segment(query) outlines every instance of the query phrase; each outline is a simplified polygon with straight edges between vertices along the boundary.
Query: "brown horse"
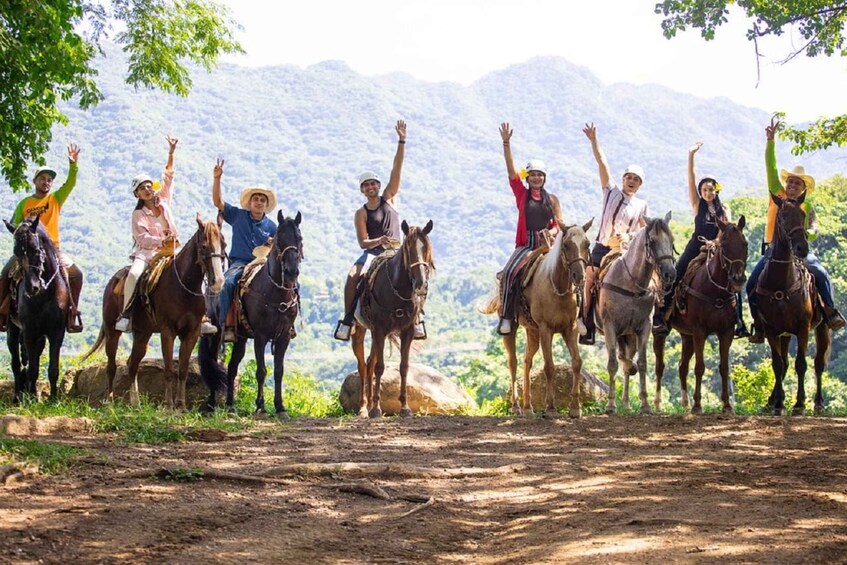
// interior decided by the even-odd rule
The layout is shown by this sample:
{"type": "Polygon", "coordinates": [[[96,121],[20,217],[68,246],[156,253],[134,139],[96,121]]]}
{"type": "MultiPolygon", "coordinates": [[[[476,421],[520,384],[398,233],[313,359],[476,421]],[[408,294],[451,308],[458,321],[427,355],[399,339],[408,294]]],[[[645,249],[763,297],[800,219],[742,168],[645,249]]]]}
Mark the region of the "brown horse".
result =
{"type": "MultiPolygon", "coordinates": [[[[687,381],[690,359],[695,356],[695,374],[696,380],[692,413],[702,413],[701,398],[701,383],[705,368],[703,353],[707,336],[714,334],[718,336],[720,356],[719,372],[721,376],[723,413],[733,413],[729,398],[728,376],[729,372],[729,350],[733,340],[736,317],[736,294],[742,289],[746,279],[745,273],[748,250],[747,240],[742,231],[745,225],[745,218],[742,214],[737,224],[717,219],[719,233],[714,242],[708,242],[705,260],[695,259],[677,289],[677,297],[673,302],[669,324],[682,335],[682,350],[679,365],[679,374],[681,389],[681,401],[683,408],[688,409],[689,404],[687,381]],[[681,312],[680,305],[683,299],[685,306],[681,312]]],[[[661,406],[661,382],[665,366],[664,355],[666,335],[653,334],[653,348],[656,360],[656,392],[654,403],[657,412],[661,406]]]]}
{"type": "Polygon", "coordinates": [[[400,249],[392,256],[373,265],[365,276],[368,280],[362,282],[365,286],[360,298],[352,344],[361,380],[360,417],[378,418],[383,414],[380,405],[380,382],[384,369],[384,347],[386,338],[399,336],[401,357],[400,366],[400,416],[405,418],[413,416],[407,401],[406,386],[410,348],[414,336],[415,324],[424,306],[428,289],[428,279],[434,268],[432,249],[428,236],[433,226],[431,219],[423,228],[409,226],[405,220],[401,225],[405,237],[400,249]],[[371,330],[372,340],[370,354],[366,362],[364,352],[365,329],[371,330]]]}
{"type": "MultiPolygon", "coordinates": [[[[586,265],[589,258],[589,241],[585,233],[591,226],[593,220],[582,226],[567,226],[560,224],[560,232],[548,253],[544,256],[526,287],[521,290],[527,308],[518,307],[518,322],[526,330],[527,338],[524,362],[522,409],[532,411],[530,373],[534,357],[540,346],[542,350],[546,383],[546,414],[550,416],[556,415],[554,378],[555,366],[552,351],[552,340],[555,333],[561,335],[569,351],[573,376],[569,409],[569,416],[580,417],[579,386],[582,362],[578,346],[577,321],[586,265]]],[[[517,398],[516,381],[517,360],[515,351],[517,331],[502,336],[507,353],[511,378],[510,395],[512,413],[522,414],[517,398]]]]}
{"type": "Polygon", "coordinates": [[[814,364],[817,390],[815,396],[814,409],[817,414],[823,411],[822,376],[829,358],[831,342],[830,328],[825,323],[814,283],[803,262],[809,251],[805,225],[805,212],[802,207],[803,196],[797,202],[772,196],[779,209],[776,218],[776,227],[771,256],[767,260],[754,292],[757,296],[758,320],[770,345],[775,383],[766,407],[776,415],[781,415],[784,409],[785,395],[783,385],[788,366],[788,351],[791,335],[797,336],[797,351],[795,361],[795,370],[798,381],[797,397],[792,414],[799,415],[805,411],[805,372],[807,367],[806,356],[809,335],[815,327],[816,351],[814,364]]]}
{"type": "MultiPolygon", "coordinates": [[[[201,321],[206,309],[202,285],[205,277],[208,287],[215,293],[223,286],[223,271],[222,264],[225,253],[225,244],[218,223],[201,221],[198,213],[197,220],[198,230],[173,258],[163,259],[169,262],[156,284],[144,301],[141,294],[146,286],[146,275],[139,281],[138,294],[131,307],[133,345],[128,364],[128,373],[132,381],[130,399],[133,405],[138,405],[138,389],[137,376],[139,365],[146,352],[150,336],[156,332],[160,333],[164,366],[167,404],[171,408],[183,409],[185,405],[185,392],[190,356],[199,337],[201,321]],[[175,387],[173,381],[173,348],[176,337],[180,339],[178,380],[175,387]]],[[[107,370],[109,398],[113,398],[113,383],[116,370],[116,355],[121,333],[113,328],[122,310],[122,297],[114,293],[114,287],[122,279],[120,270],[110,280],[103,293],[102,323],[98,338],[89,351],[83,357],[83,361],[105,344],[108,359],[107,370]]]]}

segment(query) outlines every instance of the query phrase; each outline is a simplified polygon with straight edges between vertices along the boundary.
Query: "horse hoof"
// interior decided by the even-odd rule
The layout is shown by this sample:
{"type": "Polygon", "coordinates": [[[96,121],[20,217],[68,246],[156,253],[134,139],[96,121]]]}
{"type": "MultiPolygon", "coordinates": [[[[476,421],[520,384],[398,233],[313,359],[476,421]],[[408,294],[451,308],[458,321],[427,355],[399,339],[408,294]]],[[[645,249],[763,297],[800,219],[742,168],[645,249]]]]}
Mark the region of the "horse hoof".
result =
{"type": "Polygon", "coordinates": [[[730,406],[724,406],[721,412],[725,415],[735,415],[734,409],[730,406]]]}
{"type": "Polygon", "coordinates": [[[703,410],[701,405],[694,405],[691,409],[691,413],[694,414],[701,415],[703,414],[703,410]]]}
{"type": "Polygon", "coordinates": [[[406,407],[405,407],[401,409],[399,414],[400,418],[406,419],[411,418],[413,417],[413,413],[411,409],[406,407]]]}
{"type": "Polygon", "coordinates": [[[368,418],[369,416],[368,409],[365,407],[363,407],[359,410],[358,414],[359,418],[368,418]]]}
{"type": "Polygon", "coordinates": [[[546,409],[542,415],[543,418],[548,419],[554,419],[558,417],[559,415],[558,411],[554,408],[553,409],[549,408],[547,409],[546,409]]]}
{"type": "Polygon", "coordinates": [[[819,416],[824,414],[825,409],[823,405],[815,405],[814,410],[814,415],[819,416]]]}
{"type": "Polygon", "coordinates": [[[290,416],[288,412],[285,410],[281,410],[276,412],[276,415],[277,419],[281,420],[286,421],[290,420],[290,416]]]}
{"type": "Polygon", "coordinates": [[[615,407],[607,407],[605,411],[605,414],[610,416],[615,415],[616,411],[615,407]]]}
{"type": "Polygon", "coordinates": [[[226,410],[229,415],[233,415],[237,414],[236,408],[233,406],[227,406],[227,408],[226,410]]]}
{"type": "Polygon", "coordinates": [[[642,405],[640,411],[641,415],[652,415],[652,411],[650,407],[646,405],[642,405]]]}
{"type": "Polygon", "coordinates": [[[792,416],[803,416],[805,413],[805,407],[803,406],[794,406],[792,410],[792,416]]]}
{"type": "Polygon", "coordinates": [[[568,416],[573,419],[577,419],[581,418],[581,409],[579,408],[571,408],[569,411],[568,416]]]}
{"type": "Polygon", "coordinates": [[[374,408],[369,412],[368,416],[372,419],[381,418],[382,416],[382,410],[379,408],[374,408]]]}
{"type": "Polygon", "coordinates": [[[517,417],[523,416],[523,412],[521,408],[513,406],[512,408],[511,406],[510,413],[514,416],[519,416],[517,417]]]}
{"type": "Polygon", "coordinates": [[[783,416],[783,411],[785,411],[781,408],[777,408],[775,407],[772,412],[773,416],[777,416],[778,417],[783,416]]]}

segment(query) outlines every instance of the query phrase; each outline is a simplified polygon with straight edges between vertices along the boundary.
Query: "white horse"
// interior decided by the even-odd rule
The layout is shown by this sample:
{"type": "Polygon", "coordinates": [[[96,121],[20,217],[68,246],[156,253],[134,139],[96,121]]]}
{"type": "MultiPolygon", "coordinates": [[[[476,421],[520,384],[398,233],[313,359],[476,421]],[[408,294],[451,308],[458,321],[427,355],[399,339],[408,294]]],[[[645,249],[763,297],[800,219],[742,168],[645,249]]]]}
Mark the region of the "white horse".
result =
{"type": "Polygon", "coordinates": [[[646,351],[651,329],[651,315],[656,299],[657,286],[653,279],[654,272],[661,282],[661,292],[670,292],[675,276],[675,267],[673,253],[673,237],[668,225],[671,215],[669,211],[663,220],[646,218],[646,225],[636,233],[625,252],[613,260],[601,282],[597,302],[597,326],[605,335],[605,342],[608,356],[607,367],[609,378],[609,395],[606,414],[615,414],[615,378],[620,360],[623,364],[624,384],[622,402],[625,407],[629,402],[629,377],[632,373],[634,354],[638,354],[636,364],[640,382],[641,413],[650,413],[646,390],[646,374],[647,366],[646,351]]]}

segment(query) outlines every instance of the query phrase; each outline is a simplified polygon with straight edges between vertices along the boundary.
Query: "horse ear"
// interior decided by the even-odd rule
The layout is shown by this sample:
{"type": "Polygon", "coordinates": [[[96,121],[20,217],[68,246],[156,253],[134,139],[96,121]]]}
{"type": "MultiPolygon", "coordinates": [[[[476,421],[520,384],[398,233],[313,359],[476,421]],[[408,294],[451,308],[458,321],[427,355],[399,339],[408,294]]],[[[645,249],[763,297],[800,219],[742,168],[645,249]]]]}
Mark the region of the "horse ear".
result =
{"type": "Polygon", "coordinates": [[[583,231],[586,232],[590,229],[593,223],[594,219],[594,217],[592,217],[587,223],[582,226],[583,231]]]}
{"type": "Polygon", "coordinates": [[[279,209],[277,217],[278,222],[278,224],[282,224],[284,220],[284,216],[281,209],[280,211],[279,209]]]}
{"type": "Polygon", "coordinates": [[[802,194],[800,196],[796,201],[798,204],[802,204],[804,202],[807,192],[804,190],[802,194]]]}
{"type": "Polygon", "coordinates": [[[14,234],[16,230],[16,226],[8,221],[4,219],[3,220],[3,221],[10,233],[14,234]]]}
{"type": "Polygon", "coordinates": [[[778,196],[774,194],[771,194],[771,199],[778,208],[781,208],[784,202],[784,200],[778,196]]]}
{"type": "Polygon", "coordinates": [[[743,229],[746,224],[746,219],[744,215],[741,215],[737,223],[737,226],[739,230],[743,230],[743,229]]]}
{"type": "Polygon", "coordinates": [[[32,233],[36,233],[40,220],[40,215],[36,215],[31,224],[30,230],[32,233]]]}
{"type": "Polygon", "coordinates": [[[433,227],[433,221],[430,219],[424,227],[422,231],[423,234],[425,235],[429,234],[433,227]]]}
{"type": "Polygon", "coordinates": [[[726,221],[720,216],[718,216],[714,219],[716,220],[716,224],[718,228],[720,231],[724,231],[727,226],[730,223],[726,221]]]}
{"type": "Polygon", "coordinates": [[[302,216],[301,212],[299,211],[298,211],[295,217],[295,224],[299,226],[301,224],[302,216]]]}
{"type": "Polygon", "coordinates": [[[672,212],[669,210],[666,215],[664,219],[665,223],[669,223],[672,217],[672,212]]]}
{"type": "Polygon", "coordinates": [[[216,218],[216,222],[219,228],[222,228],[224,220],[223,217],[223,211],[219,209],[216,218]]]}
{"type": "Polygon", "coordinates": [[[401,228],[404,235],[408,236],[409,231],[409,227],[407,222],[405,221],[407,220],[403,220],[401,224],[401,228]]]}
{"type": "Polygon", "coordinates": [[[203,221],[199,213],[200,212],[196,212],[196,221],[200,229],[203,229],[204,225],[203,221]]]}

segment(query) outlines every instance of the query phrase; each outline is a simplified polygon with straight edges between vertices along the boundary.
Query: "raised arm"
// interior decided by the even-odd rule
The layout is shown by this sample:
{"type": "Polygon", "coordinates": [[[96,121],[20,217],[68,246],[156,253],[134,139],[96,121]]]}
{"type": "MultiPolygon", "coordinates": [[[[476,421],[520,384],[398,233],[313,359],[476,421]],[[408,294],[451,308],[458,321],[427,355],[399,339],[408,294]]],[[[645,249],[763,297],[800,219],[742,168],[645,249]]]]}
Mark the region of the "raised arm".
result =
{"type": "Polygon", "coordinates": [[[696,181],[695,166],[694,162],[696,153],[700,148],[703,145],[702,142],[696,142],[689,148],[688,155],[688,182],[690,203],[694,214],[697,214],[699,207],[700,195],[698,194],[696,181]]]}
{"type": "Polygon", "coordinates": [[[598,167],[601,189],[609,185],[610,178],[609,167],[604,153],[600,147],[597,138],[596,125],[592,122],[586,123],[583,129],[584,133],[591,143],[593,154],[598,167]]]}
{"type": "Polygon", "coordinates": [[[80,147],[73,143],[68,145],[67,150],[69,167],[67,179],[59,189],[54,192],[54,197],[60,204],[64,204],[67,198],[75,186],[78,172],[78,160],[80,152],[80,147]]]}
{"type": "Polygon", "coordinates": [[[394,197],[399,193],[402,168],[405,154],[406,130],[406,123],[402,120],[398,120],[395,126],[395,129],[398,135],[398,143],[388,184],[383,193],[383,198],[392,205],[394,197]]]}
{"type": "Polygon", "coordinates": [[[165,168],[165,172],[173,172],[174,168],[174,155],[178,139],[167,135],[165,138],[169,146],[169,150],[168,157],[165,168]]]}
{"type": "Polygon", "coordinates": [[[774,118],[771,118],[770,125],[766,127],[766,150],[765,155],[768,189],[771,194],[777,194],[784,189],[779,177],[776,160],[775,149],[775,135],[782,124],[774,118]]]}
{"type": "Polygon", "coordinates": [[[503,122],[500,127],[500,133],[503,144],[504,159],[506,163],[508,176],[509,180],[515,179],[516,175],[513,159],[510,147],[510,142],[513,132],[508,122],[503,122]]]}
{"type": "Polygon", "coordinates": [[[159,197],[165,200],[169,201],[171,196],[171,190],[173,185],[174,171],[174,155],[178,139],[174,138],[168,135],[165,138],[169,146],[168,158],[163,173],[162,186],[158,194],[159,197]]]}
{"type": "Polygon", "coordinates": [[[221,195],[221,177],[223,173],[224,160],[219,158],[216,162],[216,164],[213,170],[213,182],[212,193],[213,203],[218,210],[223,211],[225,203],[221,195]]]}

